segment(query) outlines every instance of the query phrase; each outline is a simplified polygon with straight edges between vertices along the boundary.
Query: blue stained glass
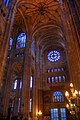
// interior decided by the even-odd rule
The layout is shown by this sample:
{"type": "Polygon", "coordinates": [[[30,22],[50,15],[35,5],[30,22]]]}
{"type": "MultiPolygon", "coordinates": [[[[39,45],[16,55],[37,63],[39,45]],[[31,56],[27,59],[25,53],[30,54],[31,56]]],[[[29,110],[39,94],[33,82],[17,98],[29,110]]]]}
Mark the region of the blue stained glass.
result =
{"type": "Polygon", "coordinates": [[[64,101],[64,98],[62,92],[57,91],[53,93],[53,102],[60,102],[64,101]]]}
{"type": "Polygon", "coordinates": [[[59,108],[53,108],[55,109],[51,109],[51,120],[59,120],[58,109],[59,108]]]}
{"type": "Polygon", "coordinates": [[[5,3],[6,7],[8,7],[10,0],[4,0],[4,5],[5,3]]]}
{"type": "Polygon", "coordinates": [[[4,3],[6,3],[6,0],[4,0],[4,3]]]}
{"type": "Polygon", "coordinates": [[[48,60],[51,62],[55,62],[59,60],[60,58],[60,52],[59,52],[55,50],[51,51],[48,53],[48,60]]]}
{"type": "Polygon", "coordinates": [[[66,109],[65,108],[61,108],[60,110],[61,114],[61,120],[67,120],[66,117],[66,109]]]}
{"type": "Polygon", "coordinates": [[[20,48],[24,48],[26,44],[26,34],[24,33],[22,33],[18,36],[17,41],[16,48],[19,49],[20,48]]]}
{"type": "Polygon", "coordinates": [[[9,0],[7,0],[6,5],[7,8],[9,4],[9,0]]]}
{"type": "Polygon", "coordinates": [[[9,50],[11,50],[13,41],[12,37],[10,37],[9,46],[9,50]]]}

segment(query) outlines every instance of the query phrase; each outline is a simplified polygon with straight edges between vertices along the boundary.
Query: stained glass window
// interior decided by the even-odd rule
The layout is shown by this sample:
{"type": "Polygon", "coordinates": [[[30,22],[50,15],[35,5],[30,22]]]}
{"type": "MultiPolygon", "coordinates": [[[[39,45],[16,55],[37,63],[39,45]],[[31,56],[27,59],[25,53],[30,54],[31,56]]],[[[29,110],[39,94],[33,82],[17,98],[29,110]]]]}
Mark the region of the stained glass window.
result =
{"type": "Polygon", "coordinates": [[[9,50],[11,50],[13,41],[12,37],[10,37],[9,46],[9,50]]]}
{"type": "Polygon", "coordinates": [[[19,49],[20,48],[24,48],[26,44],[26,34],[24,33],[22,33],[18,36],[17,41],[16,48],[19,49]]]}
{"type": "Polygon", "coordinates": [[[61,108],[60,110],[61,114],[61,120],[67,120],[66,115],[66,109],[65,108],[61,108]]]}
{"type": "Polygon", "coordinates": [[[59,60],[60,58],[60,52],[56,51],[57,50],[53,50],[49,52],[48,55],[48,60],[51,62],[55,62],[59,60]]]}
{"type": "Polygon", "coordinates": [[[58,109],[59,108],[53,108],[55,109],[51,109],[51,120],[59,120],[58,109]]]}
{"type": "Polygon", "coordinates": [[[64,108],[52,108],[51,111],[51,120],[67,120],[66,115],[66,109],[64,108]]]}
{"type": "Polygon", "coordinates": [[[64,101],[64,98],[62,92],[57,91],[53,93],[53,102],[60,102],[64,101]]]}
{"type": "Polygon", "coordinates": [[[52,77],[52,83],[54,83],[54,77],[52,77]]]}
{"type": "Polygon", "coordinates": [[[4,5],[5,3],[6,7],[8,7],[10,0],[4,0],[4,5]]]}

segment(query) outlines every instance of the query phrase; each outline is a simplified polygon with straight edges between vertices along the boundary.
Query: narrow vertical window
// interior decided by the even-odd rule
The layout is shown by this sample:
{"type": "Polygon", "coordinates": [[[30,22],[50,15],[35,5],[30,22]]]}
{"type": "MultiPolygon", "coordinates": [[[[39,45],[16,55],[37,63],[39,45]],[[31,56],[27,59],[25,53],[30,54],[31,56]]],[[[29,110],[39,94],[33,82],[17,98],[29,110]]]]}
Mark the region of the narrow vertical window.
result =
{"type": "Polygon", "coordinates": [[[17,80],[15,80],[14,85],[14,89],[18,88],[17,87],[17,80]]]}
{"type": "Polygon", "coordinates": [[[59,108],[53,108],[55,109],[51,109],[51,120],[59,120],[58,109],[59,108]]]}
{"type": "Polygon", "coordinates": [[[9,44],[9,48],[7,49],[11,50],[13,41],[12,37],[10,37],[9,44]]]}
{"type": "Polygon", "coordinates": [[[64,71],[64,68],[62,68],[62,71],[64,71]]]}
{"type": "Polygon", "coordinates": [[[63,77],[63,82],[65,82],[65,76],[61,76],[63,77]]]}
{"type": "Polygon", "coordinates": [[[5,3],[6,7],[8,7],[10,0],[4,0],[4,5],[5,3]]]}
{"type": "Polygon", "coordinates": [[[52,83],[54,83],[54,77],[52,77],[52,83]]]}
{"type": "Polygon", "coordinates": [[[7,8],[9,4],[9,2],[11,0],[7,0],[6,5],[7,8]]]}
{"type": "Polygon", "coordinates": [[[20,80],[20,90],[22,87],[22,80],[20,80]]]}
{"type": "Polygon", "coordinates": [[[66,115],[66,109],[65,108],[61,108],[60,110],[61,114],[61,120],[67,120],[66,115]]]}
{"type": "Polygon", "coordinates": [[[55,82],[58,82],[58,76],[55,77],[55,82]]]}
{"type": "Polygon", "coordinates": [[[32,88],[33,81],[33,77],[31,75],[30,80],[30,88],[32,88]]]}
{"type": "Polygon", "coordinates": [[[59,82],[61,82],[61,76],[59,76],[59,82]]]}
{"type": "Polygon", "coordinates": [[[50,69],[48,69],[48,72],[50,72],[50,69]]]}
{"type": "Polygon", "coordinates": [[[48,77],[48,83],[50,83],[50,77],[48,77]]]}
{"type": "Polygon", "coordinates": [[[57,72],[57,68],[56,69],[55,67],[54,72],[57,72]]]}
{"type": "Polygon", "coordinates": [[[32,98],[30,98],[30,113],[32,110],[32,98]]]}
{"type": "Polygon", "coordinates": [[[60,70],[60,68],[58,68],[58,73],[60,70]]]}
{"type": "Polygon", "coordinates": [[[18,104],[18,112],[20,112],[20,99],[19,97],[18,104]]]}

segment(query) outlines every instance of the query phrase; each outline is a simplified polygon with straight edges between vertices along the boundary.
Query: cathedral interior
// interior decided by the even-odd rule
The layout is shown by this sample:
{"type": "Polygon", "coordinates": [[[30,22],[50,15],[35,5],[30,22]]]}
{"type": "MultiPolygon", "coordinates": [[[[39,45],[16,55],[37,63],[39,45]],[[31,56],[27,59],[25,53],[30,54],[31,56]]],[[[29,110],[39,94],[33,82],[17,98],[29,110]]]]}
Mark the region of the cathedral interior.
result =
{"type": "Polygon", "coordinates": [[[0,0],[0,67],[1,65],[0,72],[0,120],[80,120],[80,0],[0,0]]]}

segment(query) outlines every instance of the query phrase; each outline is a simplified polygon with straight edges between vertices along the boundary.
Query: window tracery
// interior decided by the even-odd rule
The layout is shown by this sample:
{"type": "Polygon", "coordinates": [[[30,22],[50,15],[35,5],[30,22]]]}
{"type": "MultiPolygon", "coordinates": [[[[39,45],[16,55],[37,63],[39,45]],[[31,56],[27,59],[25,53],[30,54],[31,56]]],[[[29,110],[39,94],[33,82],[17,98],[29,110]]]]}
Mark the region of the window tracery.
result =
{"type": "Polygon", "coordinates": [[[57,91],[53,93],[53,102],[63,102],[64,100],[64,98],[62,92],[58,91],[57,91]]]}
{"type": "Polygon", "coordinates": [[[48,60],[51,62],[55,62],[59,60],[60,58],[60,52],[57,51],[57,50],[53,50],[49,52],[48,55],[48,60]]]}
{"type": "Polygon", "coordinates": [[[24,48],[26,45],[26,34],[25,33],[21,33],[21,35],[20,33],[17,39],[16,49],[17,47],[17,49],[22,48],[24,48]]]}

